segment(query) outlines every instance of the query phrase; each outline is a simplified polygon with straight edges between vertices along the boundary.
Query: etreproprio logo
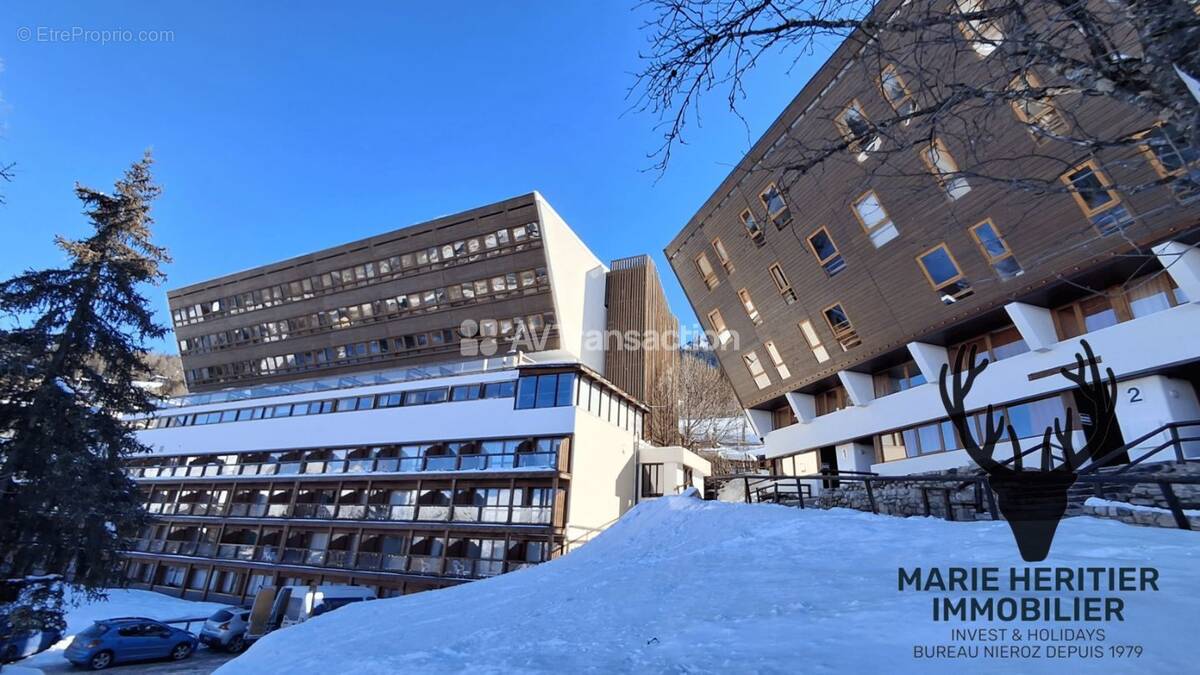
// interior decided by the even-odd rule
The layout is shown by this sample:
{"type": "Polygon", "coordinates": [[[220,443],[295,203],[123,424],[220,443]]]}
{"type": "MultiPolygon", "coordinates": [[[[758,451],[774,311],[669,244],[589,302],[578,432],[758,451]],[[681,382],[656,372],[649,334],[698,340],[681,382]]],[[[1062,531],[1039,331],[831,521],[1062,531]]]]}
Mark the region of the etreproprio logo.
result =
{"type": "Polygon", "coordinates": [[[1080,340],[1085,354],[1076,354],[1075,368],[1062,367],[1060,373],[1076,385],[1074,391],[1086,443],[1083,448],[1075,451],[1072,426],[1074,411],[1068,407],[1064,424],[1056,417],[1052,427],[1047,427],[1041,439],[1040,467],[1025,470],[1023,452],[1015,429],[1001,416],[994,419],[992,405],[988,405],[982,423],[984,435],[982,446],[974,438],[965,405],[965,399],[975,380],[988,366],[988,358],[976,360],[977,347],[959,349],[955,358],[953,377],[949,378],[949,363],[942,366],[939,381],[942,402],[969,455],[988,475],[988,484],[998,497],[999,508],[1009,524],[1023,559],[1028,562],[1042,561],[1047,557],[1057,528],[1066,510],[1069,489],[1078,477],[1077,470],[1102,447],[1115,421],[1116,379],[1111,368],[1106,368],[1107,382],[1101,377],[1097,358],[1086,340],[1080,340]],[[1013,458],[1000,463],[993,458],[995,447],[1005,432],[1012,447],[1013,458]]]}

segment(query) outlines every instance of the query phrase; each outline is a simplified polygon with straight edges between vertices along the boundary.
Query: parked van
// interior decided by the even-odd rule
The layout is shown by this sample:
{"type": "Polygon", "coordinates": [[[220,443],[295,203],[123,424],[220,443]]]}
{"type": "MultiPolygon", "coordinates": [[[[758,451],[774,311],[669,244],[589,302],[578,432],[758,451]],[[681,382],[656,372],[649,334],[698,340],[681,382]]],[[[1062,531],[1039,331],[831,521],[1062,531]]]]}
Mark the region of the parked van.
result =
{"type": "Polygon", "coordinates": [[[246,637],[252,641],[273,630],[297,624],[351,603],[375,599],[376,595],[373,589],[356,586],[338,585],[316,586],[296,586],[268,587],[260,589],[251,612],[250,627],[246,637]],[[262,617],[264,608],[269,605],[271,610],[262,617]]]}

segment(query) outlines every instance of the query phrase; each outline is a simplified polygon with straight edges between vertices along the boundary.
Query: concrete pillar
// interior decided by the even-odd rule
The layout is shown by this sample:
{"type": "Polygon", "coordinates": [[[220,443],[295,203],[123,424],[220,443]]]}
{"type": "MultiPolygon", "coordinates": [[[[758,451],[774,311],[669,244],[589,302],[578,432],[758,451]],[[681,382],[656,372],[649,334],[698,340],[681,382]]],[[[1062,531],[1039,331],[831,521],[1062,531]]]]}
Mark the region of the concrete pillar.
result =
{"type": "Polygon", "coordinates": [[[1018,302],[1005,304],[1005,309],[1028,347],[1034,352],[1044,352],[1050,350],[1058,341],[1057,333],[1050,310],[1045,308],[1018,302]]]}
{"type": "Polygon", "coordinates": [[[947,348],[920,342],[910,342],[907,346],[914,361],[928,383],[936,383],[940,376],[941,366],[949,364],[949,356],[947,348]]]}
{"type": "Polygon", "coordinates": [[[1162,265],[1178,287],[1182,290],[1190,303],[1200,303],[1200,251],[1194,247],[1178,242],[1171,241],[1158,244],[1152,248],[1162,265]]]}
{"type": "Polygon", "coordinates": [[[850,371],[839,371],[838,376],[847,392],[851,403],[856,406],[867,406],[874,398],[874,385],[872,375],[850,371]]]}
{"type": "Polygon", "coordinates": [[[790,392],[784,395],[789,404],[799,423],[804,424],[811,422],[816,417],[815,408],[815,398],[811,395],[794,392],[790,392]]]}
{"type": "Polygon", "coordinates": [[[859,443],[844,443],[836,446],[837,467],[839,471],[846,471],[869,472],[875,460],[874,448],[871,444],[859,443]]]}
{"type": "Polygon", "coordinates": [[[771,411],[751,409],[745,409],[746,417],[752,429],[757,437],[762,441],[767,433],[773,430],[772,417],[771,411]]]}

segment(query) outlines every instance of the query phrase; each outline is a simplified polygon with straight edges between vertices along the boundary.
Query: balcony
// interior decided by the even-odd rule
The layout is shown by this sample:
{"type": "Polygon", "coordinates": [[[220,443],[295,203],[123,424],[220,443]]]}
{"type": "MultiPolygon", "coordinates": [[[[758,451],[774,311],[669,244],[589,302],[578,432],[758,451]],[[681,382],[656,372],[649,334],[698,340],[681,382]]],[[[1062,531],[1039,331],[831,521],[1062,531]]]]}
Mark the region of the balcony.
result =
{"type": "Polygon", "coordinates": [[[471,579],[485,578],[528,567],[538,564],[533,562],[451,557],[408,555],[370,551],[314,549],[299,547],[282,548],[273,545],[221,544],[142,539],[133,540],[132,551],[194,556],[230,560],[275,563],[351,570],[392,572],[471,579]]]}
{"type": "Polygon", "coordinates": [[[558,464],[557,452],[524,452],[520,453],[417,457],[382,457],[366,459],[335,459],[316,461],[290,461],[240,464],[212,464],[177,466],[166,465],[154,466],[129,466],[126,471],[135,479],[274,476],[283,475],[330,475],[478,471],[527,470],[554,469],[558,464]]]}
{"type": "Polygon", "coordinates": [[[333,504],[299,503],[293,505],[284,503],[270,504],[235,502],[229,504],[227,515],[223,505],[153,503],[146,506],[149,513],[161,515],[183,515],[240,518],[265,518],[366,521],[409,522],[429,521],[438,522],[539,525],[551,525],[553,510],[551,506],[521,506],[458,504],[451,505],[333,504]]]}

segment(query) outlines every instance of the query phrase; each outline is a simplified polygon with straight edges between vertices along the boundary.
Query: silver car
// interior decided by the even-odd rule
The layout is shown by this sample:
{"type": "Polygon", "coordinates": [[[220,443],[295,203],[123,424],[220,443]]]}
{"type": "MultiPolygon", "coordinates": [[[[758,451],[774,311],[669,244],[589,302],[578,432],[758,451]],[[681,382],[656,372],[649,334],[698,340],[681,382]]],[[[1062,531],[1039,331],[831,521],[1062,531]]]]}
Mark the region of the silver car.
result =
{"type": "Polygon", "coordinates": [[[250,614],[250,609],[230,606],[219,610],[207,619],[199,635],[199,641],[212,649],[220,649],[235,653],[239,653],[247,647],[246,636],[250,614]]]}

